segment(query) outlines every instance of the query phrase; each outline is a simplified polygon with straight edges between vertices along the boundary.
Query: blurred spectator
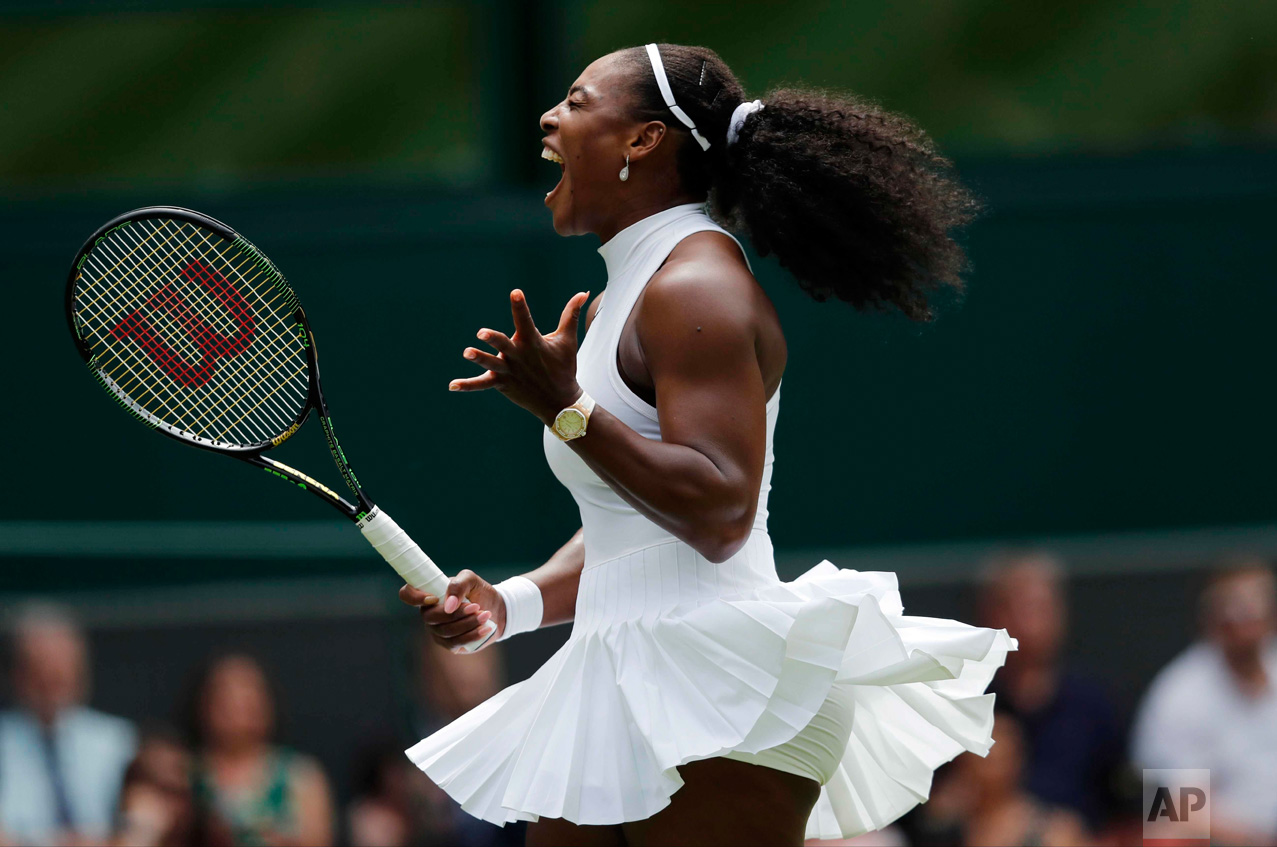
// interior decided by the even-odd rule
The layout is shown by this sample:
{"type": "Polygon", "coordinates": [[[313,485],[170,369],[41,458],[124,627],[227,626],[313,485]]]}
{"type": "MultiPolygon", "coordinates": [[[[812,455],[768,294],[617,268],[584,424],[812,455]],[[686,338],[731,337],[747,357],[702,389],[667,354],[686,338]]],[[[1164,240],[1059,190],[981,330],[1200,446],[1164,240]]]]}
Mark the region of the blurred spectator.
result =
{"type": "Polygon", "coordinates": [[[1121,725],[1106,693],[1097,683],[1065,666],[1062,655],[1069,623],[1062,565],[1050,554],[1030,551],[1000,555],[988,562],[984,570],[980,609],[983,626],[1007,629],[1020,645],[996,676],[990,690],[996,693],[998,706],[1017,718],[1023,731],[1026,760],[1025,788],[1043,801],[1071,809],[1082,815],[1091,829],[1099,830],[1113,814],[1117,805],[1111,794],[1121,775],[1125,746],[1121,725]]]}
{"type": "Polygon", "coordinates": [[[52,606],[34,605],[18,610],[12,628],[14,709],[0,713],[0,830],[16,843],[49,844],[103,840],[109,836],[124,771],[135,752],[136,732],[130,723],[83,706],[89,687],[87,645],[82,631],[68,612],[52,606]]]}
{"type": "Polygon", "coordinates": [[[1201,638],[1179,655],[1156,676],[1138,712],[1132,756],[1144,768],[1209,768],[1211,772],[1211,832],[1214,843],[1256,844],[1277,842],[1277,641],[1273,638],[1277,616],[1277,581],[1270,566],[1260,560],[1242,560],[1223,566],[1212,575],[1202,593],[1200,611],[1201,638]]]}
{"type": "Polygon", "coordinates": [[[984,847],[1000,847],[1004,845],[1069,845],[1089,844],[1089,835],[1080,816],[1064,808],[1045,803],[1025,790],[1023,783],[1026,747],[1022,727],[1013,715],[1000,709],[995,712],[992,750],[986,758],[964,753],[945,772],[934,788],[929,802],[922,806],[912,822],[914,843],[918,845],[980,845],[984,847]]]}
{"type": "Polygon", "coordinates": [[[116,847],[179,847],[192,844],[194,837],[194,810],[191,786],[191,755],[174,732],[159,731],[144,734],[136,757],[125,772],[121,794],[118,825],[112,844],[116,847]]]}
{"type": "Polygon", "coordinates": [[[199,675],[190,704],[191,733],[196,746],[193,782],[197,840],[208,845],[301,845],[316,847],[332,843],[333,811],[326,777],[317,761],[293,750],[273,744],[276,718],[276,697],[259,662],[244,655],[228,655],[214,661],[199,675]]]}
{"type": "MultiPolygon", "coordinates": [[[[419,639],[421,668],[419,675],[422,709],[416,728],[418,737],[424,737],[495,695],[504,684],[504,645],[493,645],[473,654],[456,655],[436,644],[423,633],[419,639]]],[[[524,828],[521,824],[498,827],[465,814],[455,802],[414,767],[424,791],[428,808],[425,814],[426,829],[417,843],[431,845],[456,845],[460,847],[496,847],[522,845],[524,828]]]]}
{"type": "Polygon", "coordinates": [[[355,772],[355,798],[348,809],[348,826],[351,847],[404,847],[429,843],[434,840],[430,817],[432,784],[406,756],[403,743],[389,742],[369,746],[355,772]]]}
{"type": "Polygon", "coordinates": [[[428,734],[454,720],[499,692],[504,684],[504,654],[502,645],[496,643],[474,654],[455,654],[436,644],[424,633],[420,639],[420,660],[419,689],[424,712],[421,716],[428,734]]]}

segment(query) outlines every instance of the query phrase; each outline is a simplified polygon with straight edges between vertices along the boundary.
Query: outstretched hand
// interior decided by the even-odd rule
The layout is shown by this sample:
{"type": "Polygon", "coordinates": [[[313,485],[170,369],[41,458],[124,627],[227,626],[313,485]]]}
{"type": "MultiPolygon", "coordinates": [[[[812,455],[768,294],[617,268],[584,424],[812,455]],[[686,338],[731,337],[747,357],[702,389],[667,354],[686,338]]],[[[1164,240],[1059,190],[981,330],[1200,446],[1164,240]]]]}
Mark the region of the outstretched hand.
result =
{"type": "Polygon", "coordinates": [[[578,293],[567,302],[555,331],[543,336],[536,328],[523,292],[515,288],[510,296],[514,330],[513,337],[489,328],[480,329],[476,336],[495,349],[496,355],[468,346],[462,356],[487,370],[484,374],[475,377],[455,379],[448,385],[452,391],[476,391],[495,388],[516,404],[530,411],[547,425],[551,424],[557,413],[577,400],[582,392],[576,379],[577,329],[580,313],[589,297],[589,292],[578,293]]]}

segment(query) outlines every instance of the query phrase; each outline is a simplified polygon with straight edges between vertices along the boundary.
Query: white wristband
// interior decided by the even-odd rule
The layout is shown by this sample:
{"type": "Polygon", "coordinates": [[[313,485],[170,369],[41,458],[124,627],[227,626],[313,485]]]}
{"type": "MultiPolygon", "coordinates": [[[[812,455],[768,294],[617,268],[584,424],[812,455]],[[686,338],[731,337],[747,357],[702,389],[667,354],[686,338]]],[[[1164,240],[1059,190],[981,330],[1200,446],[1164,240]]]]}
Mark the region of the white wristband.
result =
{"type": "Polygon", "coordinates": [[[505,628],[499,640],[506,640],[514,635],[534,630],[540,627],[543,617],[543,599],[539,587],[529,579],[523,576],[515,576],[495,585],[495,589],[502,598],[505,606],[505,628]]]}

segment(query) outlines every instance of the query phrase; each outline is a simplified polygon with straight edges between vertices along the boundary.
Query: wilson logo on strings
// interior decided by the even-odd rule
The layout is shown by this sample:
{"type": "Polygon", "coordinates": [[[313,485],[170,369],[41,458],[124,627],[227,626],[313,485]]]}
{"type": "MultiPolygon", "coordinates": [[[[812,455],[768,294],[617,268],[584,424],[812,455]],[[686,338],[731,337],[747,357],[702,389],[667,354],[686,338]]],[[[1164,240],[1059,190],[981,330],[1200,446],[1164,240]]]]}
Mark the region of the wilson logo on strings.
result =
{"type": "Polygon", "coordinates": [[[150,359],[175,381],[187,387],[197,387],[206,383],[216,372],[220,360],[238,356],[246,350],[254,337],[255,318],[243,296],[221,273],[200,260],[193,260],[180,268],[179,273],[187,283],[181,287],[193,297],[210,297],[225,310],[237,326],[237,331],[230,337],[217,330],[202,318],[198,308],[194,308],[173,283],[167,283],[150,296],[142,308],[132,310],[112,328],[111,335],[120,340],[133,339],[150,359]],[[156,321],[164,321],[165,329],[180,331],[201,354],[200,362],[193,362],[172,347],[156,327],[156,321]],[[194,290],[188,283],[195,283],[200,287],[194,290]]]}

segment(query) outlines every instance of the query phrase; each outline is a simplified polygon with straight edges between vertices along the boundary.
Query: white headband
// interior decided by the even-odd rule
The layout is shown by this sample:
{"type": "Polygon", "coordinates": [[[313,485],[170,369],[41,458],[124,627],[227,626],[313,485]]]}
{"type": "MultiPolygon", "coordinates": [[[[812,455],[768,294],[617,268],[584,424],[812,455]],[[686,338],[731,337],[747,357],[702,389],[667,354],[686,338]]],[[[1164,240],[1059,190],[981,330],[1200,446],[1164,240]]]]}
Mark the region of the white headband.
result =
{"type": "Polygon", "coordinates": [[[665,72],[658,48],[655,42],[645,45],[658,86],[668,108],[686,127],[690,129],[692,135],[704,151],[709,149],[711,143],[701,136],[691,118],[676,104],[672,90],[665,72]]]}
{"type": "Polygon", "coordinates": [[[743,102],[737,106],[730,118],[726,139],[726,145],[730,147],[738,140],[738,134],[748,116],[762,109],[764,105],[760,99],[748,102],[743,102]]]}

